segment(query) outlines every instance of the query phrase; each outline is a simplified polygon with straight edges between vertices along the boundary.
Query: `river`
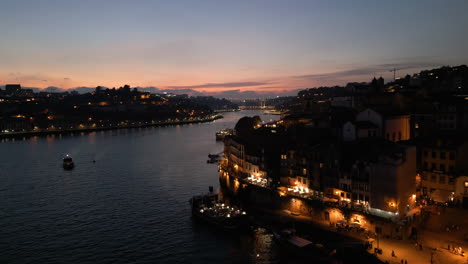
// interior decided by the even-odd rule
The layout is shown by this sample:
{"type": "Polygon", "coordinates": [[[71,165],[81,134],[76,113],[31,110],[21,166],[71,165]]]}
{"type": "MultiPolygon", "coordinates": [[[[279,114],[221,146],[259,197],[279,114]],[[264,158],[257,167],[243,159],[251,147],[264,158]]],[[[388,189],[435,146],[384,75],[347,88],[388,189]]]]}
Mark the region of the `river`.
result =
{"type": "Polygon", "coordinates": [[[206,192],[209,185],[219,186],[216,164],[206,164],[208,153],[220,153],[223,149],[223,143],[215,141],[215,132],[224,128],[232,128],[240,117],[258,115],[266,122],[279,116],[264,115],[258,111],[241,111],[222,114],[226,117],[209,123],[128,129],[36,137],[0,143],[0,263],[271,263],[277,261],[271,237],[260,229],[249,235],[228,234],[191,221],[188,199],[193,195],[206,192]],[[63,171],[61,160],[66,153],[73,157],[76,167],[71,171],[63,171]]]}

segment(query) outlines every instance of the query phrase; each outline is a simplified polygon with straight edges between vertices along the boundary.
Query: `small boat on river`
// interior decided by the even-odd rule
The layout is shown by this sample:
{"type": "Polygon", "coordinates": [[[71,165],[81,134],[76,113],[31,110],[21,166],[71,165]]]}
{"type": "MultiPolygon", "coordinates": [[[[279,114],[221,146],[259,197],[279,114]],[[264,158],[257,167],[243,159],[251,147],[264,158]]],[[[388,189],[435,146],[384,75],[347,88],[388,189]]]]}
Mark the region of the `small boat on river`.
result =
{"type": "Polygon", "coordinates": [[[72,170],[74,167],[74,163],[72,158],[67,154],[63,159],[63,168],[66,170],[72,170]]]}

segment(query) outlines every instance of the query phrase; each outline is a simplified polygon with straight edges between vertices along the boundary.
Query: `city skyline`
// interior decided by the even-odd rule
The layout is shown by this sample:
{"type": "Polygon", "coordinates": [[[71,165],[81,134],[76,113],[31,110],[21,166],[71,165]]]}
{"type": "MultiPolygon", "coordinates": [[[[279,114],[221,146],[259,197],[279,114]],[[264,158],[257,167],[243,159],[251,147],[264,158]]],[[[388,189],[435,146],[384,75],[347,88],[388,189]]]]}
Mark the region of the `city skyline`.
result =
{"type": "Polygon", "coordinates": [[[136,4],[128,1],[64,3],[23,1],[4,3],[0,12],[0,32],[4,37],[0,46],[0,84],[20,83],[25,87],[46,88],[50,86],[64,88],[105,86],[118,87],[127,83],[133,86],[178,90],[189,89],[209,94],[246,92],[286,94],[304,88],[342,84],[355,81],[367,81],[374,76],[383,76],[387,81],[393,78],[392,68],[398,69],[397,77],[440,66],[465,64],[468,58],[463,51],[468,44],[464,29],[468,24],[463,12],[468,6],[465,1],[438,2],[434,1],[394,2],[377,4],[367,1],[349,3],[336,1],[316,2],[296,1],[292,3],[272,1],[240,2],[178,2],[174,3],[141,1],[136,4]]]}

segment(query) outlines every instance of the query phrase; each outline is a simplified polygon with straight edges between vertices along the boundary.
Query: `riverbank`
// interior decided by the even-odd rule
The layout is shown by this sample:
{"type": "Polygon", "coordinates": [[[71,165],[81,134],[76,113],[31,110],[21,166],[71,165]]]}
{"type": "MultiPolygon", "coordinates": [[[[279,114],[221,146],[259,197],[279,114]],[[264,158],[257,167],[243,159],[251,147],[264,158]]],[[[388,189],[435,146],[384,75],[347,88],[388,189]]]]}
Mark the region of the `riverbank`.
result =
{"type": "MultiPolygon", "coordinates": [[[[280,210],[274,210],[258,206],[245,200],[245,198],[234,194],[222,184],[221,191],[223,200],[233,204],[241,204],[242,208],[246,210],[251,219],[253,226],[263,227],[270,232],[276,231],[288,228],[293,228],[299,236],[315,243],[323,245],[326,252],[330,252],[329,258],[321,260],[325,263],[342,263],[340,264],[355,263],[384,264],[375,255],[367,253],[365,249],[365,241],[357,238],[340,233],[323,226],[315,221],[312,217],[303,215],[291,214],[291,212],[280,210]]],[[[321,262],[318,259],[314,259],[313,256],[309,256],[310,259],[301,259],[301,261],[308,261],[312,260],[321,262]]],[[[298,256],[290,256],[293,258],[298,258],[298,256]]]]}
{"type": "Polygon", "coordinates": [[[98,127],[87,127],[68,129],[52,129],[40,130],[28,131],[10,132],[6,132],[0,133],[0,139],[9,138],[16,138],[36,136],[42,136],[56,134],[65,134],[87,132],[110,130],[124,129],[131,128],[140,128],[158,126],[178,125],[185,124],[190,124],[210,122],[224,117],[220,114],[216,114],[210,116],[196,119],[186,120],[169,120],[163,121],[141,122],[130,124],[125,124],[113,125],[98,127]]]}
{"type": "Polygon", "coordinates": [[[215,113],[232,112],[237,112],[242,110],[240,109],[224,109],[222,110],[214,110],[215,113]]]}
{"type": "MultiPolygon", "coordinates": [[[[446,243],[436,239],[437,235],[420,232],[418,239],[414,240],[404,236],[400,236],[403,230],[412,228],[411,224],[403,226],[399,224],[384,220],[380,222],[374,218],[346,210],[328,206],[322,203],[309,201],[298,197],[282,196],[270,189],[250,184],[245,181],[226,176],[221,169],[220,178],[220,184],[226,189],[226,193],[238,201],[251,212],[271,221],[284,224],[293,223],[297,227],[299,223],[304,226],[304,233],[316,234],[318,229],[328,232],[327,238],[332,234],[340,239],[335,239],[336,244],[329,241],[323,242],[330,247],[338,248],[340,245],[346,248],[346,244],[355,244],[368,245],[367,257],[377,258],[382,262],[371,262],[367,260],[359,263],[401,263],[405,260],[409,263],[454,263],[459,264],[466,263],[466,256],[457,255],[450,252],[447,247],[446,243]],[[375,234],[376,226],[381,234],[375,234]],[[393,237],[388,231],[394,232],[393,237]]],[[[361,254],[353,255],[353,258],[362,257],[362,250],[361,254]]],[[[341,250],[344,254],[349,255],[349,251],[341,250]]]]}

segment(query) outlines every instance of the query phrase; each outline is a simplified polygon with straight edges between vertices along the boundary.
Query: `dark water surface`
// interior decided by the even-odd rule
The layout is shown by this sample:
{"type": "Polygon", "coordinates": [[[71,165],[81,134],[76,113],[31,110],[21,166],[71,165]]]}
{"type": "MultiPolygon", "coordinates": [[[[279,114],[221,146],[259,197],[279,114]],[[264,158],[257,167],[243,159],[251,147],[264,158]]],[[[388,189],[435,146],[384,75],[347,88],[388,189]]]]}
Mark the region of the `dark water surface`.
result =
{"type": "Polygon", "coordinates": [[[239,118],[246,115],[260,115],[263,120],[275,119],[279,116],[268,116],[256,111],[243,111],[224,114],[225,118],[210,123],[95,132],[70,136],[59,136],[37,137],[0,143],[0,263],[244,263],[248,262],[265,263],[275,262],[270,235],[258,229],[254,235],[227,234],[192,222],[188,200],[192,195],[206,192],[209,185],[218,186],[217,165],[206,163],[208,153],[217,153],[223,150],[222,142],[215,142],[215,132],[226,127],[233,127],[239,118]],[[68,153],[73,157],[76,166],[73,171],[64,171],[61,162],[63,156],[68,153]]]}

